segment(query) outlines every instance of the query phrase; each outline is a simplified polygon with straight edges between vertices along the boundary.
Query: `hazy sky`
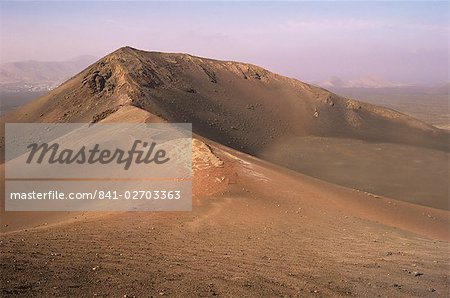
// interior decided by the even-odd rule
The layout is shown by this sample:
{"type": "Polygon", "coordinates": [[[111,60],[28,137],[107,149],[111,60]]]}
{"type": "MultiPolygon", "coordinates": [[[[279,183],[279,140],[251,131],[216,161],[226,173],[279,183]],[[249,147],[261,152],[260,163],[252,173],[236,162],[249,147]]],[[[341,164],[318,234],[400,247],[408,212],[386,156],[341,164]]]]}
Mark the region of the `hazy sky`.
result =
{"type": "Polygon", "coordinates": [[[335,75],[344,79],[357,78],[370,75],[392,81],[408,83],[432,83],[449,81],[449,2],[429,2],[204,2],[0,2],[0,62],[7,62],[21,60],[63,60],[86,54],[103,56],[119,47],[126,45],[146,50],[187,53],[220,59],[244,61],[260,65],[276,72],[308,81],[320,81],[335,75]]]}

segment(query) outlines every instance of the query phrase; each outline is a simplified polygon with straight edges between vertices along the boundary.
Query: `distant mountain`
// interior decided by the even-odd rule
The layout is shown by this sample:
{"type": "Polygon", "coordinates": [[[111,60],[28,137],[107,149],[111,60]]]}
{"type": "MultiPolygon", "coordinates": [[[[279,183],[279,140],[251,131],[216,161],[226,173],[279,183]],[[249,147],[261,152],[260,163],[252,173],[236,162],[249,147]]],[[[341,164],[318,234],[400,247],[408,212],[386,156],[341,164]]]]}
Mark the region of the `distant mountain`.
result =
{"type": "Polygon", "coordinates": [[[443,85],[431,87],[428,92],[431,94],[440,94],[445,95],[443,94],[449,95],[450,93],[450,83],[448,83],[443,85]]]}
{"type": "Polygon", "coordinates": [[[341,79],[338,77],[333,77],[325,81],[316,84],[320,86],[326,88],[375,88],[398,87],[407,86],[401,83],[393,82],[371,76],[359,78],[358,79],[346,80],[341,79]]]}
{"type": "Polygon", "coordinates": [[[3,91],[36,91],[51,90],[82,70],[97,60],[99,58],[89,55],[84,55],[73,59],[64,61],[34,61],[34,60],[5,63],[0,65],[0,89],[3,91]]]}
{"type": "Polygon", "coordinates": [[[327,89],[337,94],[350,98],[355,98],[372,104],[381,105],[402,112],[440,128],[450,130],[448,103],[449,105],[450,83],[435,86],[419,85],[398,86],[388,87],[335,87],[343,84],[334,84],[337,86],[329,86],[327,89]]]}

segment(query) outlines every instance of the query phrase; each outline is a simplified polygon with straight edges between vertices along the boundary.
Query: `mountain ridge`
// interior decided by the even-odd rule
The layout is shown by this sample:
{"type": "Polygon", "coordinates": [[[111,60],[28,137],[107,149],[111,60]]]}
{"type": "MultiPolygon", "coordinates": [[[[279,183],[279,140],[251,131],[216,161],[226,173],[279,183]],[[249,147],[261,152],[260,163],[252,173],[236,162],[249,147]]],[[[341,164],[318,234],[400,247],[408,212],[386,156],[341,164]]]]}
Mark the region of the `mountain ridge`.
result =
{"type": "Polygon", "coordinates": [[[370,141],[402,143],[444,150],[448,150],[448,144],[441,140],[449,135],[427,124],[398,112],[339,96],[322,88],[276,74],[257,66],[241,62],[223,61],[189,55],[142,51],[127,47],[122,47],[96,62],[51,92],[7,116],[8,121],[16,120],[34,122],[52,121],[65,122],[91,122],[119,106],[132,105],[143,109],[172,122],[192,122],[196,131],[200,134],[247,153],[256,154],[264,148],[267,142],[272,142],[285,137],[313,135],[318,136],[348,137],[370,141]],[[266,135],[267,141],[261,141],[261,134],[266,135]]]}

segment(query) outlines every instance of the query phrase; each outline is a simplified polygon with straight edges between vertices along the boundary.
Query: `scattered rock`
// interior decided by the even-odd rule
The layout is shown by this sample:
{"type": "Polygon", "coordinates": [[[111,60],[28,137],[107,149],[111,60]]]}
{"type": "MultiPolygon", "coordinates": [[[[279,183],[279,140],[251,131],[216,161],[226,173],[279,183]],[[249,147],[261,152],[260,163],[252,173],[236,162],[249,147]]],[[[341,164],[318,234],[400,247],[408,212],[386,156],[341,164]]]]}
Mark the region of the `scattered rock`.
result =
{"type": "Polygon", "coordinates": [[[423,274],[423,273],[416,271],[412,272],[412,273],[415,277],[420,276],[424,275],[423,274]]]}
{"type": "Polygon", "coordinates": [[[316,107],[314,110],[314,117],[317,118],[319,117],[319,112],[316,107]]]}

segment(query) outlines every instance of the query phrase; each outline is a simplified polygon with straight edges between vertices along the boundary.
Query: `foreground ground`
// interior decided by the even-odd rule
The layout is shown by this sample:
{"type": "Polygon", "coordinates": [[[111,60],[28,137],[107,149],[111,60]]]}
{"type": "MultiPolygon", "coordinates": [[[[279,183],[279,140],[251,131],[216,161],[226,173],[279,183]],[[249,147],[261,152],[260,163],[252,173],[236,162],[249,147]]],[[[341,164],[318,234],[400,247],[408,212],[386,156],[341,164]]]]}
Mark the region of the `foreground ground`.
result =
{"type": "MultiPolygon", "coordinates": [[[[80,297],[105,296],[123,297],[176,296],[227,296],[250,297],[277,296],[385,296],[396,297],[427,296],[446,297],[449,292],[448,212],[378,197],[354,190],[339,187],[281,169],[226,150],[216,149],[214,155],[203,147],[204,152],[199,156],[204,165],[196,169],[194,177],[194,206],[192,212],[165,213],[137,212],[106,214],[65,214],[65,220],[52,224],[42,224],[37,228],[14,227],[14,218],[20,218],[19,213],[13,218],[3,215],[1,245],[1,296],[76,296],[80,297]]],[[[26,215],[30,220],[37,215],[26,215]]]]}

